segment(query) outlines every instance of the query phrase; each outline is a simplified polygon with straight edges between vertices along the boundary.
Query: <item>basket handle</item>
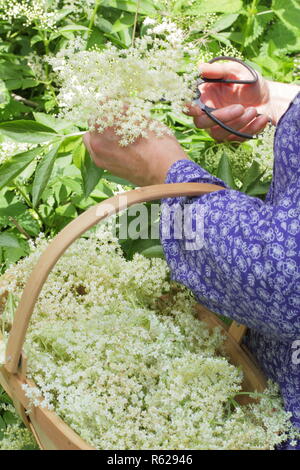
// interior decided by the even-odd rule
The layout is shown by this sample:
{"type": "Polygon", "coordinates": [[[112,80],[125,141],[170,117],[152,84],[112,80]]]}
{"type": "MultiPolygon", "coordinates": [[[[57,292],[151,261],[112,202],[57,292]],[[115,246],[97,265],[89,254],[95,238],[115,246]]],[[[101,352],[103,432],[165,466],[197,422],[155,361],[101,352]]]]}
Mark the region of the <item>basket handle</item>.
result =
{"type": "Polygon", "coordinates": [[[5,367],[9,373],[17,373],[20,363],[22,350],[30,319],[36,302],[40,292],[50,272],[58,260],[71,244],[85,232],[99,222],[109,216],[117,213],[135,204],[168,197],[189,196],[196,196],[220,190],[224,190],[225,188],[217,185],[202,183],[175,183],[149,186],[140,188],[123,193],[110,198],[88,209],[64,228],[52,241],[48,246],[39,259],[27,281],[20,301],[14,317],[13,323],[8,340],[6,351],[5,367]]]}

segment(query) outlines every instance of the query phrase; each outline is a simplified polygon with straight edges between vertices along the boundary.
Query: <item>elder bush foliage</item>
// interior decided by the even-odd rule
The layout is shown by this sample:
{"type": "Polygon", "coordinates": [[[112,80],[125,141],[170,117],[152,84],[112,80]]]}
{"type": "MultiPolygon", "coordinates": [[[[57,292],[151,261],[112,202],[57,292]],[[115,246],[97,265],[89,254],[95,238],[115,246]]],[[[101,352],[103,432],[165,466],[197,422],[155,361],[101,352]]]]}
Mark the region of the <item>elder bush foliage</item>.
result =
{"type": "MultiPolygon", "coordinates": [[[[83,2],[76,0],[0,0],[0,261],[3,272],[9,265],[28,253],[28,240],[37,236],[41,231],[52,236],[86,208],[112,195],[121,185],[132,186],[95,167],[82,144],[81,135],[87,128],[88,112],[81,106],[77,107],[71,95],[71,84],[82,101],[97,88],[84,91],[84,85],[80,80],[78,51],[87,62],[97,53],[105,62],[113,49],[115,57],[131,62],[137,48],[148,47],[149,29],[156,29],[156,48],[161,42],[168,43],[160,24],[174,24],[181,35],[176,55],[173,50],[173,63],[161,66],[171,49],[165,46],[165,54],[150,53],[152,64],[145,72],[144,88],[154,90],[147,104],[137,87],[124,91],[131,94],[131,128],[123,131],[133,138],[140,130],[134,120],[134,111],[143,103],[145,116],[151,115],[157,119],[157,126],[167,125],[195,160],[236,188],[261,197],[267,192],[272,172],[272,128],[259,141],[240,144],[216,144],[206,132],[195,129],[191,119],[181,112],[179,101],[191,96],[191,85],[197,62],[222,54],[227,54],[245,58],[268,78],[284,81],[299,80],[299,9],[296,0],[211,1],[149,0],[130,1],[90,0],[83,2]],[[174,98],[173,103],[167,93],[168,84],[176,75],[178,84],[171,87],[174,98]],[[160,78],[168,67],[169,79],[162,82],[160,78]],[[77,71],[77,90],[70,79],[77,71]],[[159,101],[159,82],[163,100],[159,101]],[[184,88],[181,96],[177,92],[180,86],[184,88]],[[61,112],[69,108],[73,113],[61,112]],[[69,67],[69,82],[62,75],[68,76],[69,67]],[[156,78],[152,75],[155,68],[156,78]]],[[[111,85],[110,103],[115,105],[110,115],[116,115],[119,110],[117,103],[122,85],[117,79],[111,85]]],[[[130,253],[143,250],[143,244],[134,243],[130,245],[130,253]]],[[[118,71],[112,68],[110,77],[118,71]]],[[[96,78],[102,79],[100,70],[96,78]]],[[[176,35],[173,30],[172,45],[176,35]]]]}
{"type": "MultiPolygon", "coordinates": [[[[0,273],[4,272],[10,265],[29,254],[32,241],[42,232],[48,236],[53,236],[88,207],[109,197],[122,188],[131,188],[131,184],[95,167],[82,143],[82,135],[88,128],[88,113],[80,106],[85,97],[78,92],[83,84],[77,83],[78,107],[78,112],[74,113],[74,97],[67,93],[71,69],[80,80],[78,65],[80,54],[88,62],[95,54],[107,60],[113,50],[114,56],[131,62],[139,45],[144,44],[152,58],[152,68],[145,71],[145,89],[152,87],[153,95],[147,102],[135,86],[121,94],[122,83],[113,83],[110,92],[131,100],[131,117],[144,106],[145,117],[153,116],[157,121],[157,130],[170,129],[192,158],[210,171],[223,179],[234,188],[262,198],[268,190],[272,175],[273,155],[272,141],[275,128],[268,128],[260,139],[240,144],[232,143],[216,143],[205,131],[195,129],[192,120],[184,114],[181,105],[184,99],[192,96],[192,85],[197,63],[219,55],[229,55],[243,58],[267,78],[284,82],[300,82],[300,10],[297,0],[128,0],[0,0],[0,273]],[[172,48],[167,45],[170,33],[173,43],[177,36],[177,54],[172,63],[164,64],[172,71],[173,99],[168,92],[168,82],[160,82],[161,64],[172,48]],[[166,56],[152,54],[153,44],[165,44],[166,56]],[[150,41],[151,31],[156,29],[155,38],[150,41]],[[161,25],[169,25],[166,32],[161,25]],[[181,85],[182,93],[176,95],[181,85]]],[[[128,260],[137,252],[150,256],[162,255],[156,240],[128,240],[121,245],[128,260]]],[[[147,129],[133,128],[136,123],[133,118],[130,130],[124,128],[124,144],[147,129]]],[[[10,408],[0,412],[0,437],[10,423],[10,408]]],[[[115,115],[120,111],[116,104],[117,96],[110,96],[111,103],[115,101],[115,115]]],[[[2,403],[7,399],[0,395],[2,403]]]]}

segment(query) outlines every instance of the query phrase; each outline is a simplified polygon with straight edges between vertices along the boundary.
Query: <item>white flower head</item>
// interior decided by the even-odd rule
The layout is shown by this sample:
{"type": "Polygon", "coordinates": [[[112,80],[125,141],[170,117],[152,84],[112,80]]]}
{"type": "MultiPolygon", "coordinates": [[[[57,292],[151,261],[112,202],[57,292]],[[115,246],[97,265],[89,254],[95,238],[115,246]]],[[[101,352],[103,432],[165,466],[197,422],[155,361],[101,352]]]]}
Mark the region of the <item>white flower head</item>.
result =
{"type": "MultiPolygon", "coordinates": [[[[144,36],[136,39],[134,45],[125,50],[116,48],[113,44],[108,44],[104,50],[81,51],[75,52],[69,48],[62,51],[54,58],[49,60],[58,76],[61,87],[58,98],[61,109],[61,114],[65,117],[83,125],[90,122],[90,129],[97,129],[101,134],[107,127],[115,126],[116,132],[120,137],[120,145],[127,145],[140,137],[146,137],[150,129],[158,135],[171,131],[159,121],[150,124],[154,109],[158,110],[167,104],[173,112],[180,112],[185,109],[186,103],[192,101],[197,73],[197,66],[193,68],[187,64],[186,57],[188,53],[184,45],[184,34],[172,23],[164,22],[160,32],[163,36],[152,34],[160,25],[155,26],[150,35],[144,36]]],[[[193,48],[189,47],[190,57],[193,57],[193,48]]]]}

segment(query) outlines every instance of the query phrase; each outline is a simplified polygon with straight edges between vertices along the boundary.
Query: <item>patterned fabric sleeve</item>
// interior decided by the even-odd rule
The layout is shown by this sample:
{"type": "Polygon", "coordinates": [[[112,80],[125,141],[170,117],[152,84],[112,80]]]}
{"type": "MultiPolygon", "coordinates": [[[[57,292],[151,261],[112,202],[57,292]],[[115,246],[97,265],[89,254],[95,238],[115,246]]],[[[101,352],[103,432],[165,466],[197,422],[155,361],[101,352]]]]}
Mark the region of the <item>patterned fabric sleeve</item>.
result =
{"type": "MultiPolygon", "coordinates": [[[[289,342],[300,337],[300,280],[295,274],[300,261],[299,256],[299,218],[298,191],[294,191],[295,183],[275,207],[257,198],[248,196],[238,191],[227,189],[194,198],[179,198],[165,199],[162,203],[161,228],[161,239],[167,261],[170,267],[173,279],[189,287],[200,302],[215,312],[229,317],[254,329],[267,336],[289,342]],[[184,233],[181,238],[176,231],[177,215],[183,207],[188,204],[194,225],[198,223],[195,214],[202,217],[203,238],[201,247],[191,248],[190,237],[184,233]]],[[[202,182],[219,184],[227,188],[224,183],[190,160],[179,160],[169,170],[166,182],[202,182]]]]}

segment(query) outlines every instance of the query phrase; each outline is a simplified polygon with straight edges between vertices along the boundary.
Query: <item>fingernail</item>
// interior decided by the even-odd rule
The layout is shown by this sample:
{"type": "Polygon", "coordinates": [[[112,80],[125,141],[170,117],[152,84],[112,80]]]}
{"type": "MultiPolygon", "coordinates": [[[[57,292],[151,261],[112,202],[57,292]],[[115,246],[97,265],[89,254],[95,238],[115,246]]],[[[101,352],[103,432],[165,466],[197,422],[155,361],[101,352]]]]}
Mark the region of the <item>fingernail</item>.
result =
{"type": "Polygon", "coordinates": [[[244,109],[244,107],[242,105],[238,104],[234,105],[232,105],[231,108],[232,111],[235,112],[239,112],[241,113],[244,109]]]}
{"type": "Polygon", "coordinates": [[[246,109],[246,110],[244,114],[245,117],[248,117],[256,115],[256,109],[254,108],[250,108],[246,109]]]}

